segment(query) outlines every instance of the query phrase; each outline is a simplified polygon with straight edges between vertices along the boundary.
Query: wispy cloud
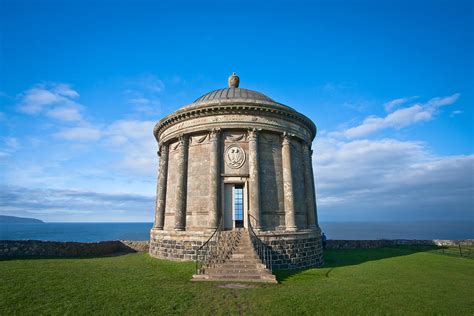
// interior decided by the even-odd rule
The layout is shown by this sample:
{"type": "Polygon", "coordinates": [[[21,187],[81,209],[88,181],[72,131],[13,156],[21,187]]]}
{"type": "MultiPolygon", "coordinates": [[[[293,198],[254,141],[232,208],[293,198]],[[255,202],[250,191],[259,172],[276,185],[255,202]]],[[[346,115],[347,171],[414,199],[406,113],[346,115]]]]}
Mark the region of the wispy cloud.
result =
{"type": "MultiPolygon", "coordinates": [[[[425,103],[417,103],[407,107],[398,109],[384,117],[370,116],[368,117],[359,125],[345,130],[331,133],[334,136],[344,136],[348,138],[354,138],[363,137],[383,129],[390,128],[394,128],[399,129],[413,124],[419,122],[432,120],[437,113],[440,107],[452,104],[456,102],[460,95],[459,92],[450,96],[442,97],[436,97],[431,99],[425,103]]],[[[399,103],[404,101],[396,101],[399,103]]]]}
{"type": "Polygon", "coordinates": [[[121,120],[113,123],[106,128],[104,132],[106,144],[115,150],[120,152],[122,158],[119,164],[120,168],[124,168],[138,174],[148,174],[156,168],[157,157],[156,155],[157,145],[152,133],[155,122],[153,121],[125,120],[121,120]]]}
{"type": "Polygon", "coordinates": [[[54,134],[55,137],[66,140],[71,141],[93,141],[98,140],[101,136],[101,130],[93,126],[89,126],[85,125],[86,126],[80,126],[68,128],[63,128],[58,132],[54,134]]]}
{"type": "Polygon", "coordinates": [[[31,115],[37,115],[46,111],[46,115],[57,120],[68,121],[78,121],[82,119],[80,112],[82,110],[82,106],[75,101],[75,98],[79,97],[79,93],[66,84],[54,84],[40,84],[36,85],[32,88],[27,90],[19,95],[20,100],[17,105],[17,109],[21,112],[31,115]]]}
{"type": "Polygon", "coordinates": [[[30,216],[38,217],[45,220],[68,221],[103,221],[112,218],[119,220],[152,221],[153,217],[153,211],[154,197],[130,194],[111,194],[88,191],[31,188],[1,185],[0,188],[0,213],[21,216],[30,216]]]}
{"type": "Polygon", "coordinates": [[[385,103],[384,106],[384,107],[387,112],[391,112],[393,109],[406,103],[416,98],[418,98],[417,96],[413,96],[411,97],[407,97],[395,99],[385,103]]]}
{"type": "Polygon", "coordinates": [[[124,94],[129,104],[133,105],[136,112],[150,116],[157,115],[161,112],[161,106],[160,97],[165,89],[165,85],[163,81],[153,74],[146,74],[127,80],[126,84],[127,88],[124,92],[124,94]]]}
{"type": "Polygon", "coordinates": [[[455,110],[451,112],[450,117],[453,117],[459,115],[463,113],[464,112],[459,110],[455,110]]]}

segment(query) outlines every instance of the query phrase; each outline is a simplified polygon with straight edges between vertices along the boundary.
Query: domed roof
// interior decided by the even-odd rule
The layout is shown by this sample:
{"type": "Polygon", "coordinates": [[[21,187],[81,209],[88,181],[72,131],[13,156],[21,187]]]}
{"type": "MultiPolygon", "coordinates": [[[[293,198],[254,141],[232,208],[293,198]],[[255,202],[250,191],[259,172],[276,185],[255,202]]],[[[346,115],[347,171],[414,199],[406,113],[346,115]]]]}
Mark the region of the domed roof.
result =
{"type": "Polygon", "coordinates": [[[204,102],[224,100],[235,99],[243,99],[255,101],[263,101],[276,102],[264,94],[252,90],[234,87],[229,88],[219,89],[210,92],[198,98],[192,103],[200,103],[204,102]]]}

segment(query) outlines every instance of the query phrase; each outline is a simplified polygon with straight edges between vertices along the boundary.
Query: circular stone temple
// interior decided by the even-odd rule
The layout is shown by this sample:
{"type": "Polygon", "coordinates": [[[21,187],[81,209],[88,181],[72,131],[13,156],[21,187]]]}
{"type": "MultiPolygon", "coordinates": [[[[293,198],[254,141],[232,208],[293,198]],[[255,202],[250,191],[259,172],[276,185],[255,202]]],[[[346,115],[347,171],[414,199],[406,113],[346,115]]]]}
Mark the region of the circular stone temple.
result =
{"type": "Polygon", "coordinates": [[[218,230],[237,230],[247,233],[250,229],[271,249],[272,267],[276,269],[288,269],[320,266],[322,262],[321,232],[318,225],[312,162],[311,144],[316,135],[316,126],[309,118],[289,107],[275,101],[261,93],[239,87],[239,79],[234,73],[229,79],[229,87],[209,92],[159,121],[153,131],[159,146],[159,171],[154,225],[151,231],[150,252],[153,257],[180,260],[195,260],[199,248],[218,230]]]}

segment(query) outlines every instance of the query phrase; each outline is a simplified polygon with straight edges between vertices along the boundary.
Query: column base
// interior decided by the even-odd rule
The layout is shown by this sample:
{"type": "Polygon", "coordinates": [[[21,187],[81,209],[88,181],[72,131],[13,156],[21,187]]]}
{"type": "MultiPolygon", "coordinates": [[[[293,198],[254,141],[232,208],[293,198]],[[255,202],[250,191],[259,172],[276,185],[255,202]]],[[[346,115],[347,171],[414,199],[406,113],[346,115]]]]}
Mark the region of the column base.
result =
{"type": "Polygon", "coordinates": [[[175,231],[183,231],[186,229],[182,228],[174,228],[175,231]]]}
{"type": "Polygon", "coordinates": [[[294,232],[298,230],[299,229],[295,226],[289,226],[285,227],[285,230],[288,231],[294,232]]]}

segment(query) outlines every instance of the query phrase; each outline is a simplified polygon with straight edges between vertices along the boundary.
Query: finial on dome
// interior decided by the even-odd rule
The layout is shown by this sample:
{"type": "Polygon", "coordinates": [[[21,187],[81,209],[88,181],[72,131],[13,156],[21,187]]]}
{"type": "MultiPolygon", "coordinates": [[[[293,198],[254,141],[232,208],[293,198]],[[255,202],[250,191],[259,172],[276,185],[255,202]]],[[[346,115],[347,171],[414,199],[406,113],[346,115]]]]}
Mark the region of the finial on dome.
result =
{"type": "Polygon", "coordinates": [[[240,80],[238,76],[237,76],[234,71],[231,76],[228,79],[228,84],[229,88],[238,88],[239,86],[239,82],[240,80]]]}

